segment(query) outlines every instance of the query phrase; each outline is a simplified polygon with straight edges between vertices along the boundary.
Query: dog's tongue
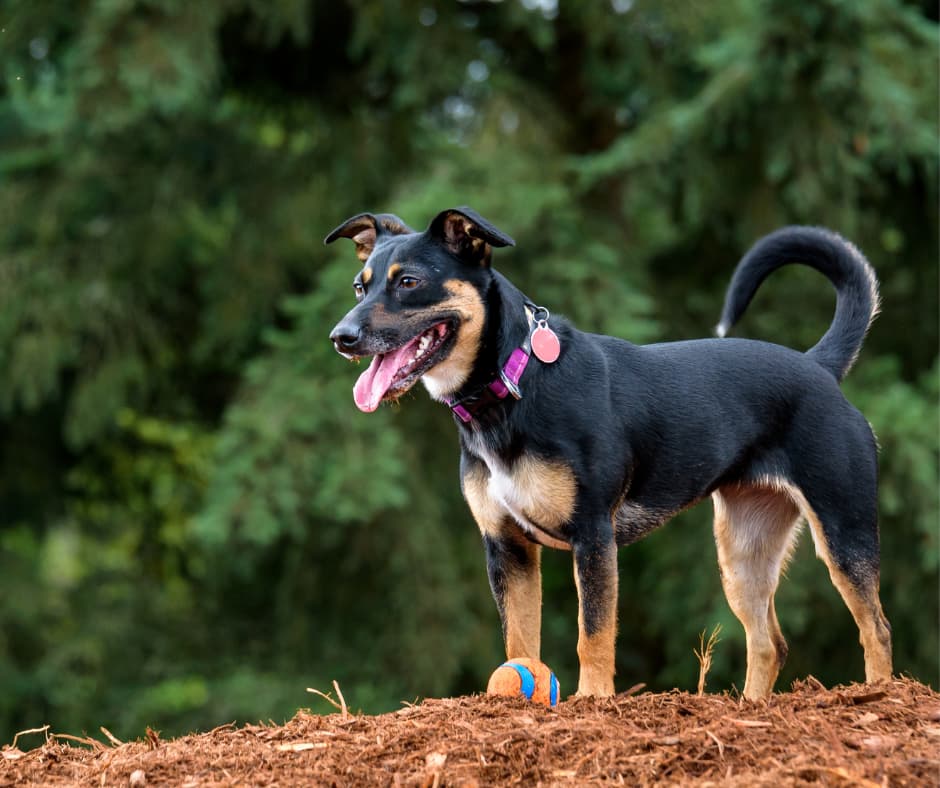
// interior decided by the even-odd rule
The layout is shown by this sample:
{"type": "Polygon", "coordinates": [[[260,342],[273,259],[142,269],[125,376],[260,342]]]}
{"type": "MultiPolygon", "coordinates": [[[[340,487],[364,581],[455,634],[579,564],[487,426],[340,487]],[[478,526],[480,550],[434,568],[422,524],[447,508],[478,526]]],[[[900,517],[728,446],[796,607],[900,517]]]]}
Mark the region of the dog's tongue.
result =
{"type": "Polygon", "coordinates": [[[369,413],[377,409],[384,395],[390,387],[397,371],[405,364],[413,342],[404,347],[386,354],[381,354],[374,356],[370,365],[360,376],[354,387],[354,399],[357,406],[361,411],[369,413]]]}

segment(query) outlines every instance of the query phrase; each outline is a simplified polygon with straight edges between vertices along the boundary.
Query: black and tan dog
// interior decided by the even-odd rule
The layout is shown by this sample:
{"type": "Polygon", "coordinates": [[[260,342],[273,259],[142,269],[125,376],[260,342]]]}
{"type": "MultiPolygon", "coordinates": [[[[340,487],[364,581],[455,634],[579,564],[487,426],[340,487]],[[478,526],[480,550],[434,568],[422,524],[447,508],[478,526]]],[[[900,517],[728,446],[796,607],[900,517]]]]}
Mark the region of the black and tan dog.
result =
{"type": "Polygon", "coordinates": [[[891,674],[890,629],[879,602],[879,544],[876,507],[876,443],[866,419],[843,397],[838,384],[854,361],[879,301],[874,273],[859,251],[839,236],[819,228],[787,227],[759,241],[739,264],[730,286],[718,332],[721,336],[738,320],[766,275],[789,262],[805,263],[829,277],[838,292],[834,322],[818,344],[805,353],[765,342],[720,338],[637,346],[616,338],[582,332],[532,302],[491,266],[491,247],[513,246],[513,240],[468,208],[440,212],[425,232],[414,232],[392,214],[361,214],[344,222],[325,239],[352,238],[363,267],[353,282],[358,303],[332,331],[331,340],[344,357],[375,357],[354,387],[355,404],[366,413],[406,392],[420,378],[432,397],[452,407],[460,439],[462,490],[484,538],[489,579],[502,621],[507,657],[540,657],[540,550],[543,545],[572,551],[579,599],[579,695],[613,694],[617,591],[616,548],[633,542],[708,495],[715,508],[714,530],[723,584],[730,606],[745,628],[747,648],[746,698],[768,696],[788,651],[774,609],[774,593],[802,518],[808,522],[819,554],[860,629],[868,681],[887,680],[891,674]]]}

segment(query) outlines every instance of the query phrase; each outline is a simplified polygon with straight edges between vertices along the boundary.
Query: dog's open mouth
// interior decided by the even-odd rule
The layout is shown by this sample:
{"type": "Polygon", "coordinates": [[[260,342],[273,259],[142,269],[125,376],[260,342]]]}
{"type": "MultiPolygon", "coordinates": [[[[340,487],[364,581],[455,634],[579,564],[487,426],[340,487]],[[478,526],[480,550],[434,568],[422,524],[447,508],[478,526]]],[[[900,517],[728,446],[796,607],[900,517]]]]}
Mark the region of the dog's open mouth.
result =
{"type": "Polygon", "coordinates": [[[372,412],[377,409],[382,400],[401,394],[412,386],[422,374],[440,361],[453,334],[450,324],[446,320],[429,328],[398,349],[374,356],[369,368],[362,373],[354,386],[354,399],[358,408],[364,412],[372,412]]]}

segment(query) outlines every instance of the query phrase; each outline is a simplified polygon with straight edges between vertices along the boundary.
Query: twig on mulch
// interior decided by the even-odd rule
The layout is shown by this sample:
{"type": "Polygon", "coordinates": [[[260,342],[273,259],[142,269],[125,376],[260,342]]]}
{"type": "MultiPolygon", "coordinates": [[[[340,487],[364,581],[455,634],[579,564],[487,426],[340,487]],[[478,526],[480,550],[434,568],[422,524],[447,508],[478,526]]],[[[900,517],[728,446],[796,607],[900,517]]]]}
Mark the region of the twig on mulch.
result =
{"type": "Polygon", "coordinates": [[[719,622],[714,628],[706,643],[705,638],[705,629],[700,634],[700,650],[693,649],[693,652],[698,659],[700,668],[698,681],[697,694],[702,697],[704,694],[706,676],[712,664],[713,652],[715,647],[720,640],[719,635],[722,628],[719,622]]]}
{"type": "Polygon", "coordinates": [[[102,732],[113,746],[120,746],[124,743],[116,737],[104,726],[100,726],[100,729],[102,732]]]}
{"type": "Polygon", "coordinates": [[[75,742],[90,747],[94,750],[101,751],[105,751],[107,748],[100,742],[90,737],[82,737],[61,733],[50,733],[51,737],[57,740],[62,739],[75,742]]]}
{"type": "Polygon", "coordinates": [[[47,724],[42,727],[24,730],[15,734],[11,747],[11,749],[17,749],[17,743],[20,736],[37,733],[46,733],[46,739],[48,742],[48,731],[51,726],[47,724]]]}
{"type": "Polygon", "coordinates": [[[337,681],[334,679],[332,683],[339,699],[339,704],[328,694],[326,694],[314,688],[307,688],[306,691],[313,693],[323,698],[336,708],[340,710],[344,719],[348,719],[349,714],[346,702],[337,681]]]}

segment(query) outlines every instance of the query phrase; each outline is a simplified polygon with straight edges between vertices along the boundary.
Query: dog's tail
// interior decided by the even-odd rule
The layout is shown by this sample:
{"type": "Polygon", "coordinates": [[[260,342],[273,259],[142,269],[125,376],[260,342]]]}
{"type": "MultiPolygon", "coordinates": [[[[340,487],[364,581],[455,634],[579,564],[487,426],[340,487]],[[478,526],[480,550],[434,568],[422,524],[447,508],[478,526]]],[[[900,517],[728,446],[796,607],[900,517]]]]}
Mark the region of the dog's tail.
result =
{"type": "Polygon", "coordinates": [[[868,329],[879,308],[878,283],[872,267],[857,248],[839,235],[823,228],[793,226],[783,228],[759,240],[741,260],[734,273],[726,295],[721,321],[716,328],[718,336],[724,336],[742,315],[764,279],[775,270],[789,263],[800,263],[810,266],[828,277],[836,288],[837,300],[834,319],[829,329],[815,346],[806,353],[841,381],[854,363],[868,329]]]}

